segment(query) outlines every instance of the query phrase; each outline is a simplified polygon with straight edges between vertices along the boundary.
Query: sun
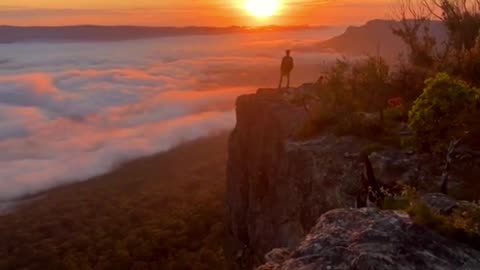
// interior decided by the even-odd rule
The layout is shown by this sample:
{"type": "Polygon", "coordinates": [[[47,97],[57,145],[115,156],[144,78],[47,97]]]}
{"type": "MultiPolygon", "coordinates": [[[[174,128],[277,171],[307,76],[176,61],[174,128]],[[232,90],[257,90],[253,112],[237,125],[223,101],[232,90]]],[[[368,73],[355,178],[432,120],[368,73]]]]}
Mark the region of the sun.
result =
{"type": "Polygon", "coordinates": [[[245,0],[244,3],[244,8],[252,15],[256,17],[263,18],[270,17],[276,14],[280,8],[281,6],[281,0],[245,0]]]}

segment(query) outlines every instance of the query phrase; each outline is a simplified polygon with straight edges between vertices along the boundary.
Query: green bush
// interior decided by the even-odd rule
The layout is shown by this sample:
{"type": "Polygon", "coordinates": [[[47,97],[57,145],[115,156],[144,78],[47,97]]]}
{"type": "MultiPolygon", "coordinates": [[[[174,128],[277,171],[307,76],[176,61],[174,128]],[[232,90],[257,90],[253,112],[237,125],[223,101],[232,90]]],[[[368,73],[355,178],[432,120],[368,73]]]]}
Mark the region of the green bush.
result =
{"type": "Polygon", "coordinates": [[[440,73],[426,81],[426,86],[422,94],[415,102],[409,113],[409,125],[414,133],[417,142],[423,149],[436,151],[442,150],[446,147],[449,141],[456,137],[461,136],[466,132],[468,115],[477,110],[479,98],[479,91],[471,87],[462,81],[452,78],[447,73],[440,73]]]}

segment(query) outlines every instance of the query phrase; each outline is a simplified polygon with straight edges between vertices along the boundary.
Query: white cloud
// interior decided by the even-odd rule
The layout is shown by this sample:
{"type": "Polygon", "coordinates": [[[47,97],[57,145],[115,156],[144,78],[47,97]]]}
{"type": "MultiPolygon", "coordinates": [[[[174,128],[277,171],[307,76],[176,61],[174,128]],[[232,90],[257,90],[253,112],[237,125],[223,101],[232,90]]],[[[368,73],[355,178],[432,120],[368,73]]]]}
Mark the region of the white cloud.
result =
{"type": "MultiPolygon", "coordinates": [[[[106,172],[119,162],[167,150],[182,142],[223,130],[231,129],[234,125],[234,101],[238,95],[255,91],[258,87],[275,86],[278,78],[278,65],[283,53],[283,48],[291,45],[278,32],[271,35],[231,35],[207,37],[188,37],[105,43],[80,43],[52,44],[44,43],[0,45],[0,55],[10,60],[0,63],[0,200],[6,199],[51,188],[59,184],[82,180],[106,172]]],[[[298,54],[294,82],[314,81],[322,55],[298,54]]],[[[300,33],[296,43],[302,42],[304,33],[300,33]]]]}

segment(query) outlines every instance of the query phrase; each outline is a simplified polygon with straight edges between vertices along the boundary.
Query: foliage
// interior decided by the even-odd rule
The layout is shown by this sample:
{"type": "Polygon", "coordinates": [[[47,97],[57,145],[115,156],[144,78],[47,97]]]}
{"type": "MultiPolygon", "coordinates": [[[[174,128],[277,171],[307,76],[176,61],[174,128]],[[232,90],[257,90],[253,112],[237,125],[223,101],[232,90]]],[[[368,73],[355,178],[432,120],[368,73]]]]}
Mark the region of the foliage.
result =
{"type": "Polygon", "coordinates": [[[378,119],[370,114],[356,113],[350,115],[339,120],[339,123],[335,127],[335,134],[339,136],[344,136],[351,135],[361,137],[363,138],[376,139],[380,137],[385,134],[385,130],[383,126],[378,120],[378,119]]]}
{"type": "Polygon", "coordinates": [[[315,86],[316,90],[313,95],[297,94],[296,98],[291,99],[291,103],[299,106],[303,105],[310,117],[304,125],[297,136],[300,139],[307,139],[319,134],[328,127],[333,127],[333,131],[340,136],[352,135],[372,139],[376,139],[388,133],[390,123],[385,123],[384,114],[386,109],[389,113],[387,121],[401,121],[405,119],[391,117],[393,110],[387,110],[392,88],[390,82],[391,75],[389,65],[380,57],[367,57],[354,62],[350,62],[344,59],[337,59],[336,63],[330,67],[315,86]],[[372,112],[377,112],[378,116],[373,115],[372,112]]]}
{"type": "Polygon", "coordinates": [[[470,245],[476,249],[480,249],[480,246],[478,242],[480,239],[480,208],[477,204],[469,203],[459,204],[458,208],[453,210],[452,214],[444,215],[433,212],[431,208],[423,201],[417,193],[413,193],[409,195],[410,199],[410,204],[407,211],[414,223],[428,228],[442,235],[470,245]]]}
{"type": "Polygon", "coordinates": [[[405,137],[400,139],[400,148],[405,149],[403,150],[407,150],[414,151],[415,149],[415,139],[412,137],[405,137]]]}
{"type": "Polygon", "coordinates": [[[335,112],[340,114],[351,113],[355,111],[382,111],[386,106],[386,101],[390,93],[389,76],[389,67],[384,59],[380,57],[372,57],[370,56],[355,62],[350,62],[344,59],[337,59],[337,62],[326,72],[324,85],[320,85],[318,94],[321,99],[329,101],[335,112]]]}
{"type": "Polygon", "coordinates": [[[459,54],[457,58],[459,63],[450,68],[451,72],[456,75],[461,77],[465,80],[472,83],[473,85],[480,86],[480,38],[474,47],[459,54]]]}
{"type": "Polygon", "coordinates": [[[429,26],[424,18],[405,18],[406,14],[403,13],[400,22],[400,26],[393,29],[393,33],[402,39],[409,49],[409,53],[408,57],[410,62],[415,66],[425,68],[429,68],[433,66],[435,62],[435,48],[437,44],[430,32],[429,26]]]}
{"type": "Polygon", "coordinates": [[[463,202],[458,202],[458,206],[449,214],[442,214],[434,212],[427,204],[418,191],[410,187],[405,186],[400,197],[386,197],[384,205],[386,209],[395,210],[403,210],[407,212],[414,223],[428,228],[446,237],[468,244],[477,249],[480,249],[480,205],[475,203],[463,202]]]}
{"type": "Polygon", "coordinates": [[[408,111],[402,106],[403,107],[387,108],[385,111],[385,119],[396,122],[404,122],[408,121],[408,111]]]}
{"type": "Polygon", "coordinates": [[[401,58],[398,64],[395,66],[390,79],[392,90],[392,96],[404,98],[403,99],[407,106],[412,102],[422,93],[424,86],[424,82],[429,76],[429,71],[407,62],[401,58]]]}
{"type": "Polygon", "coordinates": [[[135,161],[125,165],[113,172],[86,182],[60,188],[47,192],[36,201],[26,205],[9,215],[0,218],[0,269],[83,269],[164,269],[168,270],[199,269],[224,269],[223,247],[224,171],[226,164],[226,136],[222,135],[181,146],[167,153],[135,161]]]}
{"type": "Polygon", "coordinates": [[[335,114],[331,111],[321,106],[316,106],[309,111],[310,116],[308,119],[303,125],[296,136],[296,139],[303,140],[309,139],[314,137],[319,134],[327,128],[335,124],[336,120],[335,114]]]}
{"type": "Polygon", "coordinates": [[[430,0],[430,6],[435,6],[441,10],[441,13],[436,16],[443,21],[449,32],[449,40],[457,52],[464,50],[469,50],[475,46],[476,39],[480,30],[480,8],[477,2],[469,0],[450,0],[434,1],[430,0]]]}
{"type": "Polygon", "coordinates": [[[326,82],[323,91],[320,95],[329,100],[333,106],[333,111],[338,112],[346,111],[350,111],[352,106],[351,89],[350,85],[348,83],[348,78],[351,66],[345,59],[337,59],[336,63],[327,71],[326,78],[326,82]]]}
{"type": "Polygon", "coordinates": [[[468,127],[467,123],[468,115],[477,110],[479,99],[479,92],[462,81],[451,78],[447,73],[440,73],[435,77],[427,80],[425,89],[421,96],[415,102],[409,114],[409,125],[415,135],[416,140],[423,149],[443,150],[452,138],[461,136],[467,132],[468,127]]]}
{"type": "Polygon", "coordinates": [[[354,72],[357,76],[355,82],[357,85],[357,90],[361,93],[356,93],[355,97],[359,100],[361,104],[364,104],[363,109],[372,108],[379,112],[380,119],[383,123],[383,112],[386,107],[388,98],[390,93],[389,76],[389,67],[383,58],[379,57],[370,57],[365,60],[358,63],[354,68],[354,72]]]}
{"type": "Polygon", "coordinates": [[[477,45],[480,29],[480,6],[478,1],[474,0],[401,0],[400,4],[397,8],[397,18],[399,22],[398,26],[393,29],[394,34],[398,35],[405,43],[410,50],[410,63],[415,66],[424,68],[434,72],[439,71],[447,72],[455,75],[479,87],[480,82],[475,72],[478,68],[479,55],[477,45]],[[441,44],[434,39],[429,32],[434,20],[440,20],[447,29],[448,35],[447,39],[441,44]]]}
{"type": "MultiPolygon", "coordinates": [[[[390,95],[390,88],[389,80],[390,76],[389,67],[383,58],[379,57],[367,57],[354,62],[350,62],[344,59],[337,59],[336,63],[328,69],[320,82],[316,85],[317,89],[315,96],[309,98],[317,101],[323,108],[322,115],[326,115],[325,111],[329,111],[335,113],[335,118],[341,121],[355,121],[353,114],[358,111],[371,112],[379,112],[379,119],[383,121],[383,112],[387,105],[387,100],[390,95]]],[[[316,116],[313,118],[325,118],[316,116]]]]}

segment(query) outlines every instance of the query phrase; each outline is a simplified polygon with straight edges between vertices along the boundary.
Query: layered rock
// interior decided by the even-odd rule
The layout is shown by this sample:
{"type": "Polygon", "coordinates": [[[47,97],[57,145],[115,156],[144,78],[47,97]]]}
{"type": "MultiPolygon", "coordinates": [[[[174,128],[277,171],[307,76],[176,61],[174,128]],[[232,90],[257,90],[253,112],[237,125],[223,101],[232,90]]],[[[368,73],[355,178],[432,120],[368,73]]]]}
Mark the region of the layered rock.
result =
{"type": "Polygon", "coordinates": [[[400,212],[386,211],[366,208],[362,209],[337,209],[322,215],[315,226],[298,247],[291,252],[285,249],[281,250],[274,250],[266,256],[269,261],[258,270],[333,270],[372,269],[387,270],[392,269],[413,270],[458,269],[469,270],[480,269],[480,252],[460,243],[445,238],[429,230],[412,223],[409,217],[400,212]]]}
{"type": "MultiPolygon", "coordinates": [[[[265,89],[261,89],[255,94],[240,96],[237,101],[237,124],[231,135],[229,145],[229,159],[227,171],[227,218],[226,222],[228,238],[226,248],[227,259],[231,264],[230,269],[250,269],[264,263],[264,255],[275,248],[295,248],[316,223],[318,217],[331,209],[355,207],[360,193],[365,195],[365,186],[362,180],[364,166],[359,160],[359,155],[371,141],[352,136],[338,137],[327,130],[314,138],[304,141],[294,139],[309,116],[302,106],[295,106],[288,102],[289,92],[265,89]]],[[[378,180],[386,184],[402,182],[407,184],[437,191],[441,177],[441,161],[429,155],[420,155],[412,152],[395,149],[389,149],[369,155],[378,180]]],[[[450,179],[454,181],[460,178],[454,170],[450,179]]],[[[477,166],[480,162],[476,160],[469,163],[477,166]]],[[[303,92],[309,90],[302,88],[293,90],[303,92]]],[[[469,174],[464,170],[458,170],[458,173],[469,174]]]]}
{"type": "Polygon", "coordinates": [[[230,138],[227,189],[227,225],[231,239],[227,248],[227,253],[237,269],[250,269],[254,265],[262,263],[264,254],[275,247],[294,247],[310,229],[320,214],[339,206],[353,206],[355,200],[343,197],[347,192],[339,192],[342,187],[338,182],[350,178],[359,178],[354,175],[350,175],[353,158],[347,153],[360,151],[362,144],[355,139],[346,137],[339,139],[333,136],[325,136],[309,142],[296,142],[291,140],[305,121],[307,116],[305,111],[300,107],[295,107],[284,101],[280,93],[273,90],[260,90],[258,94],[243,96],[237,100],[237,125],[230,138]]]}

